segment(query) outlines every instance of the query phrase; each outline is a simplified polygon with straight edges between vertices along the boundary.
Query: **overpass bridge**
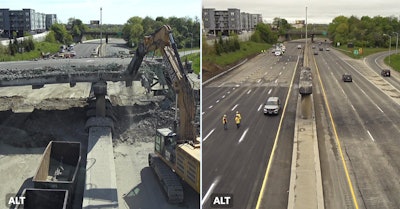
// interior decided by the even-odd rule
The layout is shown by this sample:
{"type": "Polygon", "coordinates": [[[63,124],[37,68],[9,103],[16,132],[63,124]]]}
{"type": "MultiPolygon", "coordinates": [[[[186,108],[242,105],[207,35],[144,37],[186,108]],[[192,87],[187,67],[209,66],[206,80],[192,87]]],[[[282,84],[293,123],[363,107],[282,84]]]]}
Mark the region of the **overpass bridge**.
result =
{"type": "Polygon", "coordinates": [[[109,36],[113,36],[120,37],[122,36],[122,32],[117,32],[103,31],[100,33],[100,31],[85,31],[87,32],[83,32],[81,37],[78,38],[81,40],[76,40],[78,43],[78,41],[82,41],[82,38],[86,35],[95,35],[99,37],[100,37],[100,35],[103,37],[105,37],[106,43],[108,43],[109,36]]]}
{"type": "MultiPolygon", "coordinates": [[[[291,36],[300,36],[305,37],[306,35],[305,30],[300,30],[302,31],[296,30],[288,30],[282,35],[280,35],[280,38],[282,38],[286,40],[291,40],[291,36]]],[[[307,32],[307,36],[311,38],[311,42],[314,42],[314,37],[317,35],[327,35],[327,32],[322,30],[308,30],[307,32]]]]}

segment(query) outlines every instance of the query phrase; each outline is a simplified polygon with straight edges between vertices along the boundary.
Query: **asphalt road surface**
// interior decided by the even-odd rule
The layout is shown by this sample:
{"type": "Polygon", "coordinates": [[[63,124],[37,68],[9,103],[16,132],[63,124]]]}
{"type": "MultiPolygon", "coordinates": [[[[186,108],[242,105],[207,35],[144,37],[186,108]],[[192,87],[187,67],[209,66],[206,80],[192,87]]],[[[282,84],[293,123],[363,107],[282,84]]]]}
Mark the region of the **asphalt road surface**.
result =
{"type": "Polygon", "coordinates": [[[334,50],[321,52],[312,57],[310,64],[314,70],[319,71],[321,82],[316,78],[313,83],[319,86],[315,94],[318,139],[320,146],[322,175],[326,208],[400,208],[400,200],[399,196],[400,186],[400,145],[400,120],[399,85],[398,74],[389,78],[381,77],[379,67],[371,61],[382,55],[373,55],[364,61],[351,59],[334,50]],[[344,73],[352,74],[353,82],[344,82],[340,79],[344,73]],[[324,88],[330,112],[325,105],[321,84],[324,88]],[[337,146],[339,141],[342,146],[337,146]],[[371,66],[365,64],[370,62],[371,66]],[[346,174],[344,166],[348,171],[346,174]]]}
{"type": "MultiPolygon", "coordinates": [[[[299,88],[295,85],[292,87],[291,83],[301,50],[296,50],[296,44],[289,43],[285,55],[276,57],[270,52],[259,55],[227,74],[203,86],[202,107],[202,135],[203,139],[202,164],[203,174],[202,179],[202,198],[202,208],[211,208],[212,201],[210,197],[214,194],[233,194],[233,208],[255,208],[259,197],[261,187],[274,143],[277,138],[278,129],[283,130],[279,136],[278,145],[275,153],[276,159],[272,165],[272,169],[265,193],[268,197],[264,197],[263,201],[269,202],[268,207],[273,208],[282,208],[287,207],[287,194],[289,183],[296,100],[288,98],[287,94],[290,87],[294,89],[299,88]],[[278,96],[281,100],[283,109],[285,102],[289,99],[286,115],[281,126],[279,126],[282,114],[282,109],[277,116],[265,116],[262,111],[263,104],[269,96],[278,96]],[[240,112],[242,116],[241,128],[237,129],[234,124],[234,116],[236,111],[240,112]],[[228,130],[223,130],[222,117],[225,113],[228,118],[228,130]]],[[[296,95],[289,98],[296,98],[296,95]]]]}

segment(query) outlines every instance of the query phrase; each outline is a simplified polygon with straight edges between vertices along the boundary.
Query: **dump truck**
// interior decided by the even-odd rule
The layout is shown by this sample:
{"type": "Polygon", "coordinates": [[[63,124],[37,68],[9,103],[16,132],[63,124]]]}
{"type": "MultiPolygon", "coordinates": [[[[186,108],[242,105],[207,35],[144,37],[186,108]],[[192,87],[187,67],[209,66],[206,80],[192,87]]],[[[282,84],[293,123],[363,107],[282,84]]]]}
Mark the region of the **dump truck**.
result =
{"type": "Polygon", "coordinates": [[[56,189],[67,190],[69,195],[68,197],[68,201],[70,204],[76,185],[77,179],[77,175],[81,158],[81,146],[80,142],[55,141],[51,141],[46,148],[42,156],[40,164],[33,178],[34,188],[39,189],[56,189]]]}
{"type": "Polygon", "coordinates": [[[20,204],[15,207],[17,209],[66,209],[68,208],[67,204],[68,200],[68,191],[66,190],[54,189],[42,189],[28,188],[23,190],[23,192],[21,196],[25,198],[23,204],[20,204]]]}

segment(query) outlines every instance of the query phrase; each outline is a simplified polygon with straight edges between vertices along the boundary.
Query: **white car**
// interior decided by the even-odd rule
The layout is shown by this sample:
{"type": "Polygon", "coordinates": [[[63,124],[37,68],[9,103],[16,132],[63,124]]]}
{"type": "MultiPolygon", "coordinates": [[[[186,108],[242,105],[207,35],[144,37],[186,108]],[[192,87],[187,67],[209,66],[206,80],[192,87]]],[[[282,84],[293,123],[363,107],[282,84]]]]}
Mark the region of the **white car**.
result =
{"type": "Polygon", "coordinates": [[[265,115],[268,114],[275,114],[275,115],[279,114],[279,111],[281,106],[281,102],[279,98],[280,97],[269,97],[265,103],[264,106],[263,111],[265,115]]]}
{"type": "Polygon", "coordinates": [[[282,55],[282,51],[278,50],[275,51],[275,56],[281,56],[282,55]]]}

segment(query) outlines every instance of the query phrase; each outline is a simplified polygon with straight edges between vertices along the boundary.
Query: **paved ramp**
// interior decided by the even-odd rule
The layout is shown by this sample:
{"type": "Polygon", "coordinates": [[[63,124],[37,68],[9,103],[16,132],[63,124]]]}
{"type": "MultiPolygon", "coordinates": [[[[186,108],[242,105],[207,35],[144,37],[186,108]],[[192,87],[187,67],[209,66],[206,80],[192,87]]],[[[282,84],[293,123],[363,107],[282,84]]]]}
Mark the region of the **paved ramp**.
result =
{"type": "Polygon", "coordinates": [[[112,142],[112,137],[111,128],[107,127],[90,127],[89,132],[86,172],[86,177],[85,188],[82,207],[83,209],[96,208],[106,209],[107,208],[118,208],[118,198],[116,182],[116,175],[113,151],[112,142]]]}

